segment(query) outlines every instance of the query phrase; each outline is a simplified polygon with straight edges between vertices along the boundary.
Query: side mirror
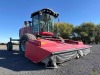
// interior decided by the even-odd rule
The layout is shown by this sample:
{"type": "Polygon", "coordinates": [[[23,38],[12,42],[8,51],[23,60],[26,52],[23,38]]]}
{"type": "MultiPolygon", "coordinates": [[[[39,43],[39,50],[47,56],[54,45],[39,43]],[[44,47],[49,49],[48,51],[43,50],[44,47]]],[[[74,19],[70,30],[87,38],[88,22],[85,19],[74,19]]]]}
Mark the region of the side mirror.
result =
{"type": "Polygon", "coordinates": [[[27,21],[24,21],[24,27],[27,27],[27,21]]]}

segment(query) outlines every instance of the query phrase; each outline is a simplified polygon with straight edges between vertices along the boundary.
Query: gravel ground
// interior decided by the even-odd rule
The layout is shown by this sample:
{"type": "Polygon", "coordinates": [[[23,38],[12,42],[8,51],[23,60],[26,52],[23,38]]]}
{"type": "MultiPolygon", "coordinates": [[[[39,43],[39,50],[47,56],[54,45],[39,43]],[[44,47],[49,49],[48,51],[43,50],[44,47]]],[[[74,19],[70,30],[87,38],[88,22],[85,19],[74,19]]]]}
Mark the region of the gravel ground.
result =
{"type": "Polygon", "coordinates": [[[57,69],[46,69],[43,64],[35,64],[32,62],[31,62],[26,58],[22,55],[20,55],[18,50],[18,46],[14,46],[14,50],[11,52],[6,50],[6,46],[1,46],[0,44],[0,75],[100,75],[100,50],[99,52],[100,48],[100,45],[93,45],[92,49],[92,53],[87,55],[87,56],[82,57],[84,58],[77,59],[73,59],[67,62],[66,61],[63,65],[65,66],[59,66],[59,68],[57,69]]]}

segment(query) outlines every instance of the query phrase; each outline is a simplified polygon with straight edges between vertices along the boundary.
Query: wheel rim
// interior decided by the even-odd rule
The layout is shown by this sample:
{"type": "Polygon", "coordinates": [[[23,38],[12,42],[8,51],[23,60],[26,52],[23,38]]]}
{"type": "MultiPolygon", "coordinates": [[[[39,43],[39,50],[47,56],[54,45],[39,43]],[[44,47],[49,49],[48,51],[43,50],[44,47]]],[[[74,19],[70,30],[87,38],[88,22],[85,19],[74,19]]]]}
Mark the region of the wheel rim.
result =
{"type": "Polygon", "coordinates": [[[24,51],[25,51],[26,47],[26,41],[24,39],[21,43],[21,50],[24,51]]]}

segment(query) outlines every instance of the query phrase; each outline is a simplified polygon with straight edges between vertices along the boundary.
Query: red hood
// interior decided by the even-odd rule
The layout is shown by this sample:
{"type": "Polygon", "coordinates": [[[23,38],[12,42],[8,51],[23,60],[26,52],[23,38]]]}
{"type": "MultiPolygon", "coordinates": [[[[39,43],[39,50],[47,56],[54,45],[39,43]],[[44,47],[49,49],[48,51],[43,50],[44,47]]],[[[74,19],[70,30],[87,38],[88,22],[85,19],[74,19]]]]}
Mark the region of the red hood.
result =
{"type": "Polygon", "coordinates": [[[66,51],[77,50],[87,48],[91,46],[86,45],[82,44],[84,45],[73,44],[61,43],[60,43],[53,41],[42,39],[40,40],[39,41],[39,42],[41,46],[41,48],[42,48],[50,52],[57,52],[66,51]]]}
{"type": "Polygon", "coordinates": [[[41,61],[47,57],[53,54],[58,53],[66,52],[71,51],[83,49],[88,48],[91,46],[83,45],[72,44],[62,43],[58,43],[53,41],[41,39],[42,40],[36,41],[38,40],[33,41],[31,40],[26,43],[26,47],[25,56],[31,60],[36,63],[41,61]]]}

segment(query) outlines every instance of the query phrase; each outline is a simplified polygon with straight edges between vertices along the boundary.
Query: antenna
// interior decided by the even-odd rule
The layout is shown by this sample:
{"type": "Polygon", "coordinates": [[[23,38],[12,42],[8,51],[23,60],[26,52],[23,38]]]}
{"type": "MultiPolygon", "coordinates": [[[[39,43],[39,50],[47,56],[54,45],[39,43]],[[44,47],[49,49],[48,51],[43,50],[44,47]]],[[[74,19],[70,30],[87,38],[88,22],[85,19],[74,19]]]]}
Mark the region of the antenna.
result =
{"type": "Polygon", "coordinates": [[[57,37],[61,36],[60,35],[60,31],[59,27],[60,19],[58,17],[58,21],[57,30],[57,37]]]}

